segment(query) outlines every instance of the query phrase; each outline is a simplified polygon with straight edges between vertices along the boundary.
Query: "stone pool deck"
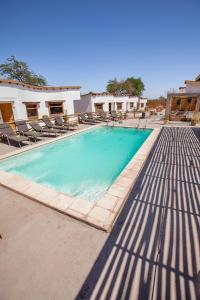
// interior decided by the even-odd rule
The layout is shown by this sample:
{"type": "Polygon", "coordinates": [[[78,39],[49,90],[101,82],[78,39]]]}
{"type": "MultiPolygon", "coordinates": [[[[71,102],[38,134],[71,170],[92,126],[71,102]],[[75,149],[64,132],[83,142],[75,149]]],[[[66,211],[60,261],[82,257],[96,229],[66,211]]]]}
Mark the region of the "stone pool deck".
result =
{"type": "MultiPolygon", "coordinates": [[[[0,186],[0,243],[1,247],[0,258],[0,299],[119,299],[196,299],[199,287],[197,275],[200,269],[200,171],[200,129],[166,127],[162,131],[116,223],[110,234],[103,232],[43,206],[0,186]]],[[[131,121],[127,120],[127,124],[132,125],[131,121]]],[[[156,123],[155,127],[160,125],[156,123]]]]}

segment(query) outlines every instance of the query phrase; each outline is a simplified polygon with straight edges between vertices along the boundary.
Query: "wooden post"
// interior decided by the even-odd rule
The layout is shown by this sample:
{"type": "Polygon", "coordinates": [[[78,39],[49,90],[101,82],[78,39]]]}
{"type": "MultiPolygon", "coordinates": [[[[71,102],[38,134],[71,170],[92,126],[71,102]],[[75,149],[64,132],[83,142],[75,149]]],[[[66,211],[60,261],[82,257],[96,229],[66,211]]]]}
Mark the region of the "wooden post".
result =
{"type": "Polygon", "coordinates": [[[166,116],[170,116],[171,112],[172,98],[172,96],[170,95],[168,95],[166,109],[166,113],[165,114],[166,116]]]}
{"type": "Polygon", "coordinates": [[[200,110],[200,95],[199,97],[198,95],[196,104],[195,108],[195,112],[199,112],[200,110]]]}

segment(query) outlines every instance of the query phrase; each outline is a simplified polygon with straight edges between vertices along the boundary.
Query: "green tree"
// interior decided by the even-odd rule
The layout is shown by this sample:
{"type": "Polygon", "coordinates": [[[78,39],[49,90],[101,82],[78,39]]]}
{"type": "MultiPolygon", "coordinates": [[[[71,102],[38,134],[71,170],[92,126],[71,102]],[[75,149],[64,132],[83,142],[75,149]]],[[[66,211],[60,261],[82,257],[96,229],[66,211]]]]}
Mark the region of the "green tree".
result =
{"type": "Polygon", "coordinates": [[[200,81],[200,73],[195,79],[195,81],[200,81]]]}
{"type": "Polygon", "coordinates": [[[112,80],[110,80],[108,81],[107,88],[106,88],[109,93],[116,94],[122,94],[123,90],[123,86],[122,82],[118,82],[116,78],[112,80]]]}
{"type": "Polygon", "coordinates": [[[141,96],[145,88],[141,78],[138,78],[130,77],[125,80],[118,81],[116,78],[113,80],[109,80],[107,85],[106,90],[110,93],[117,95],[124,95],[137,96],[141,96]]]}
{"type": "Polygon", "coordinates": [[[8,79],[15,80],[25,83],[34,85],[39,86],[43,86],[47,84],[46,80],[43,76],[35,74],[34,72],[30,70],[28,65],[27,63],[23,61],[17,60],[15,56],[12,56],[8,58],[4,64],[0,64],[0,75],[3,76],[8,79]]]}

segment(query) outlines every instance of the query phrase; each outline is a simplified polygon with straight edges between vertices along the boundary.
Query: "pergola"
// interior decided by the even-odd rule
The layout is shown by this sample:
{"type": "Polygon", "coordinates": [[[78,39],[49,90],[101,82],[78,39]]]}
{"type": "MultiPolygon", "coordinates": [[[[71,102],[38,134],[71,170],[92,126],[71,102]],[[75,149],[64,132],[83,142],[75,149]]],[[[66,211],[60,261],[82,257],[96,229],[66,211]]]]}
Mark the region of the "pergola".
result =
{"type": "MultiPolygon", "coordinates": [[[[173,105],[173,100],[178,101],[180,102],[179,108],[178,108],[175,110],[184,111],[183,107],[183,103],[185,103],[187,102],[191,104],[189,105],[191,109],[188,109],[189,111],[198,112],[200,111],[200,93],[169,93],[167,98],[166,115],[166,116],[170,116],[172,111],[173,105]],[[181,107],[181,103],[182,105],[182,110],[181,107]]],[[[185,111],[187,111],[186,109],[185,111]]]]}

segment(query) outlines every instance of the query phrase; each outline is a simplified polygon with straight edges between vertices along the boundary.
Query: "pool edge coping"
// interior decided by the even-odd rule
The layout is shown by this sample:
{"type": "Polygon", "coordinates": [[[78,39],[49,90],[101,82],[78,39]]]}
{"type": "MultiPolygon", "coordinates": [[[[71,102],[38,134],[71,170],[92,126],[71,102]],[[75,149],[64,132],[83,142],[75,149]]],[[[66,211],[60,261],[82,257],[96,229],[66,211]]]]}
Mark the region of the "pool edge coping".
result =
{"type": "MultiPolygon", "coordinates": [[[[0,185],[1,185],[19,194],[60,212],[94,227],[105,231],[110,232],[135,183],[152,148],[162,128],[152,128],[149,127],[145,129],[153,129],[152,131],[145,141],[132,158],[120,174],[102,197],[95,203],[76,197],[70,196],[61,192],[57,192],[51,188],[34,182],[17,175],[4,171],[0,171],[0,185]]],[[[0,160],[19,154],[62,139],[103,125],[104,124],[99,124],[73,132],[48,141],[45,141],[36,145],[27,146],[25,149],[20,149],[0,156],[0,160]]],[[[122,126],[124,125],[115,127],[119,127],[136,128],[132,126],[122,126]]]]}

